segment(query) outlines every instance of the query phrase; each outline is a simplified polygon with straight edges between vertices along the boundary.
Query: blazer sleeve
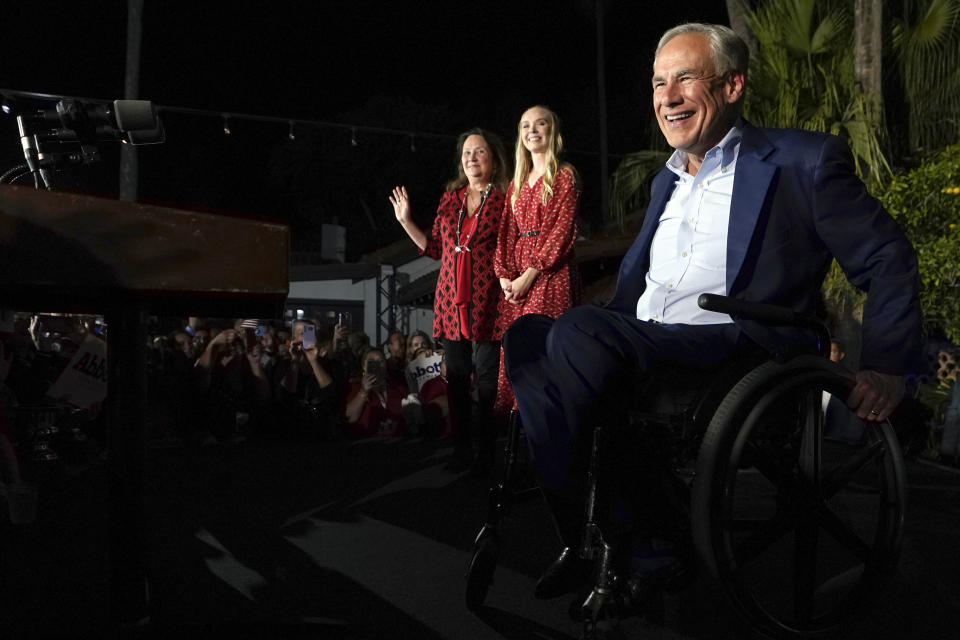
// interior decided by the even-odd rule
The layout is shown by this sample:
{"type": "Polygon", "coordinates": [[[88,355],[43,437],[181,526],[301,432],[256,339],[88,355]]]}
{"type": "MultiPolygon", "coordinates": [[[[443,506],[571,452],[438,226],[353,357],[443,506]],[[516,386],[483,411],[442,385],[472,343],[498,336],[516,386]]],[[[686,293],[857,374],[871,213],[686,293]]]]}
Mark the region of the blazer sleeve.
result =
{"type": "Polygon", "coordinates": [[[923,342],[919,298],[919,272],[915,251],[897,223],[869,193],[854,171],[851,153],[847,144],[840,138],[828,136],[822,147],[814,181],[813,208],[817,233],[853,285],[867,293],[862,322],[862,345],[860,368],[895,374],[915,373],[922,365],[923,342]]]}
{"type": "Polygon", "coordinates": [[[573,255],[577,231],[576,215],[580,194],[575,181],[574,173],[570,167],[564,166],[558,171],[554,186],[554,193],[547,204],[540,230],[540,243],[537,251],[530,256],[529,264],[520,265],[520,272],[531,266],[541,272],[555,270],[569,261],[573,255]]]}

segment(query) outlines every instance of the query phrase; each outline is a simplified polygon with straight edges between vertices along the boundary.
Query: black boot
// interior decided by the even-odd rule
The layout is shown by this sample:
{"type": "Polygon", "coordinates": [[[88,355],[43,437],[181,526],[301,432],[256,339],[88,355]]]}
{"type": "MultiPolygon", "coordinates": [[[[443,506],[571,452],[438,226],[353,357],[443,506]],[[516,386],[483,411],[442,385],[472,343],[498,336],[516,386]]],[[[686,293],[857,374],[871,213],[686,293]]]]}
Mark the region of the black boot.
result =
{"type": "Polygon", "coordinates": [[[535,597],[539,599],[552,599],[581,589],[584,585],[589,583],[592,566],[590,562],[584,560],[579,557],[580,548],[564,547],[559,556],[547,568],[538,580],[534,593],[535,597]]]}
{"type": "Polygon", "coordinates": [[[578,498],[572,496],[569,492],[543,489],[543,494],[552,513],[559,536],[564,546],[560,554],[543,573],[537,583],[534,594],[537,599],[550,599],[574,592],[589,583],[592,571],[592,563],[580,558],[582,531],[583,506],[578,498]]]}

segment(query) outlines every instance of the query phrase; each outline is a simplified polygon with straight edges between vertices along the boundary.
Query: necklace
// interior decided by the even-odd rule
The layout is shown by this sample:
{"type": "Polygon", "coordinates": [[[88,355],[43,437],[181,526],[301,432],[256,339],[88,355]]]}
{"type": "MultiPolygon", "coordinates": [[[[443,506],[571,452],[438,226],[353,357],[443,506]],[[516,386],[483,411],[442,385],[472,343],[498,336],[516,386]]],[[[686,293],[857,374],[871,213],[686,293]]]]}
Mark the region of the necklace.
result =
{"type": "MultiPolygon", "coordinates": [[[[470,252],[469,241],[463,245],[459,244],[463,220],[465,216],[469,197],[469,184],[458,212],[458,217],[455,240],[458,243],[453,250],[458,253],[463,251],[470,252]]],[[[492,188],[492,183],[488,183],[482,193],[480,202],[474,212],[475,217],[481,214],[485,202],[492,188]]],[[[479,225],[479,218],[476,223],[479,225]]]]}

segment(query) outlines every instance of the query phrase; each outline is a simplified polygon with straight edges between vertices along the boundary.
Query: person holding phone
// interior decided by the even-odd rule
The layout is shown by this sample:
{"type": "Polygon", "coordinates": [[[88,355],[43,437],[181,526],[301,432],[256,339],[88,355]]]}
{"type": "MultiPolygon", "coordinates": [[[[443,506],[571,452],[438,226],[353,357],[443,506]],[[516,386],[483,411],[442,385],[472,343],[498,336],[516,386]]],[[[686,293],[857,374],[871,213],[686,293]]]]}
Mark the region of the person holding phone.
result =
{"type": "MultiPolygon", "coordinates": [[[[494,267],[506,303],[501,319],[501,331],[506,331],[518,317],[528,314],[541,314],[556,318],[579,302],[580,292],[579,274],[574,261],[574,245],[577,234],[576,218],[580,195],[578,175],[574,167],[560,159],[563,143],[556,114],[545,106],[535,105],[521,115],[515,149],[515,171],[507,192],[506,204],[501,221],[494,267]]],[[[507,413],[515,406],[514,395],[501,362],[500,382],[496,403],[497,411],[507,413]]]]}
{"type": "Polygon", "coordinates": [[[316,347],[316,329],[315,325],[308,323],[298,323],[300,330],[302,349],[311,349],[316,347]]]}
{"type": "Polygon", "coordinates": [[[353,386],[348,396],[345,412],[346,421],[353,431],[359,435],[399,436],[404,434],[406,429],[406,421],[403,413],[402,402],[406,395],[404,388],[393,383],[387,378],[386,361],[382,352],[377,348],[369,348],[363,355],[360,379],[353,386]]]}
{"type": "Polygon", "coordinates": [[[249,434],[242,432],[237,418],[238,414],[246,414],[253,417],[256,424],[271,396],[270,383],[260,363],[260,348],[254,335],[255,323],[238,319],[231,328],[227,328],[218,333],[210,342],[195,364],[201,387],[206,390],[208,399],[206,421],[212,436],[219,440],[244,437],[249,434]]]}
{"type": "Polygon", "coordinates": [[[460,134],[457,144],[457,174],[447,184],[438,206],[431,232],[426,234],[413,220],[409,196],[405,187],[397,186],[389,198],[398,221],[422,254],[441,261],[435,296],[433,333],[444,349],[448,374],[448,391],[454,426],[455,455],[449,464],[452,471],[463,471],[473,463],[478,471],[484,471],[492,465],[496,427],[492,411],[497,389],[500,352],[497,321],[500,311],[500,288],[492,266],[504,203],[507,171],[502,143],[494,134],[477,127],[460,134]],[[477,373],[480,424],[471,430],[470,382],[474,359],[477,373]],[[472,439],[474,431],[479,439],[479,454],[474,462],[472,439]]]}
{"type": "Polygon", "coordinates": [[[339,415],[344,384],[343,371],[336,360],[328,356],[328,342],[318,341],[317,328],[312,321],[302,319],[293,322],[289,357],[279,360],[274,370],[276,397],[279,407],[278,415],[284,418],[277,423],[279,427],[294,425],[298,436],[305,437],[333,437],[339,430],[339,415]]]}

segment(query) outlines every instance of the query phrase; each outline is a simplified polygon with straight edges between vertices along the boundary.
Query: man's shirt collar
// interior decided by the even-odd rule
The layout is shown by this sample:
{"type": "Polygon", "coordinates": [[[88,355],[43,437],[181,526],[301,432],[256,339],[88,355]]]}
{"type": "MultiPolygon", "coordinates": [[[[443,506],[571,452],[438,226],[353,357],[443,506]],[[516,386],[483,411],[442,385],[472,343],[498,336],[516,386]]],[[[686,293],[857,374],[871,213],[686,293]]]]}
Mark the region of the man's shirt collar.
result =
{"type": "MultiPolygon", "coordinates": [[[[734,124],[721,141],[706,153],[705,159],[718,151],[723,155],[720,164],[721,168],[729,166],[736,158],[738,146],[742,136],[744,121],[739,115],[734,124]]],[[[666,167],[679,176],[683,176],[686,172],[688,153],[675,149],[666,162],[666,167]]]]}

